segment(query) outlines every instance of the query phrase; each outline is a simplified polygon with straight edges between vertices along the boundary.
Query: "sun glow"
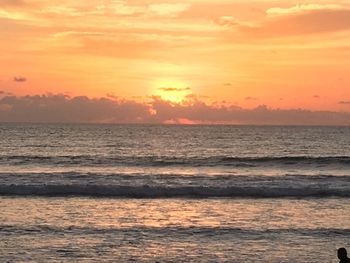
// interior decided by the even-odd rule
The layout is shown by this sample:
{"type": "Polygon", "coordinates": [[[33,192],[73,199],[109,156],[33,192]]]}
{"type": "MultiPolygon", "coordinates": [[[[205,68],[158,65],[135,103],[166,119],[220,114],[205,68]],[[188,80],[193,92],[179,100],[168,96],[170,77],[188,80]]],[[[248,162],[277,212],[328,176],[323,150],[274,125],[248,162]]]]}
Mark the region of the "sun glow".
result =
{"type": "Polygon", "coordinates": [[[179,103],[185,100],[186,96],[190,94],[191,93],[191,89],[184,82],[173,80],[159,80],[154,83],[153,88],[153,95],[158,96],[162,99],[168,101],[176,103],[179,103]]]}

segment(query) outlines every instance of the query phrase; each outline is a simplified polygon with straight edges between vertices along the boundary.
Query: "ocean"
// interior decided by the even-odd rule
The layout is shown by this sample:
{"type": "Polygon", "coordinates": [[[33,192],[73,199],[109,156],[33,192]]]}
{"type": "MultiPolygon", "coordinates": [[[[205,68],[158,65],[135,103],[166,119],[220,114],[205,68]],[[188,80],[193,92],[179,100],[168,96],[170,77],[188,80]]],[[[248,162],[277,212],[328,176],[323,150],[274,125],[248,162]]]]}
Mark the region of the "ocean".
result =
{"type": "Polygon", "coordinates": [[[338,262],[335,251],[340,247],[350,248],[350,127],[239,126],[219,125],[129,125],[51,124],[0,124],[0,262],[7,262],[338,262]]]}

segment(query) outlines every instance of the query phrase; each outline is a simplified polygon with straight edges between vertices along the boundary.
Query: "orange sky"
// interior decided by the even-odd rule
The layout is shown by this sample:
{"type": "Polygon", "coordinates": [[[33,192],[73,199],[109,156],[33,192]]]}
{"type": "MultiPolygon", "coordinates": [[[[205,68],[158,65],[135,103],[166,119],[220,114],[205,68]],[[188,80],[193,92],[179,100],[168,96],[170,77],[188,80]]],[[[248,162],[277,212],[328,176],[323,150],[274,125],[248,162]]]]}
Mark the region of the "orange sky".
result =
{"type": "Polygon", "coordinates": [[[246,108],[253,108],[263,104],[273,108],[342,111],[350,111],[350,0],[329,1],[257,0],[253,1],[241,0],[187,0],[182,2],[178,0],[132,0],[128,1],[108,0],[59,0],[0,0],[0,91],[4,94],[13,94],[19,96],[41,94],[66,94],[72,96],[85,95],[91,97],[115,96],[129,100],[146,101],[154,95],[177,102],[190,94],[208,103],[225,101],[230,104],[246,108]]]}

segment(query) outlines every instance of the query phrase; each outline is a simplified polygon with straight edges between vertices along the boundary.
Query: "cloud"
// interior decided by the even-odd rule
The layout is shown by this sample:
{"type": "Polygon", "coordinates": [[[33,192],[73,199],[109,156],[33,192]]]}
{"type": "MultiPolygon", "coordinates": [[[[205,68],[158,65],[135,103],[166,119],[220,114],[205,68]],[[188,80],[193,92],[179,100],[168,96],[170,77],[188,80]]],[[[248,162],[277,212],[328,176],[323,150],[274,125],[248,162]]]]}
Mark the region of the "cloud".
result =
{"type": "Polygon", "coordinates": [[[158,89],[166,92],[175,92],[173,91],[177,92],[176,91],[178,92],[191,90],[189,87],[185,88],[179,88],[167,87],[163,87],[158,89]]]}
{"type": "Polygon", "coordinates": [[[152,4],[148,6],[148,10],[160,16],[167,16],[174,17],[178,14],[185,11],[190,8],[191,5],[187,3],[162,3],[158,4],[152,4]]]}
{"type": "Polygon", "coordinates": [[[26,13],[15,11],[10,11],[2,9],[0,9],[0,18],[4,18],[10,20],[27,20],[32,19],[26,13]]]}
{"type": "Polygon", "coordinates": [[[13,96],[13,94],[12,93],[1,90],[0,91],[0,96],[13,96]]]}
{"type": "Polygon", "coordinates": [[[0,18],[14,21],[18,22],[19,21],[26,21],[33,20],[34,18],[30,13],[31,8],[34,6],[33,3],[30,4],[23,0],[0,0],[0,18]]]}
{"type": "Polygon", "coordinates": [[[119,98],[119,97],[113,94],[109,93],[108,94],[107,92],[106,97],[114,100],[118,100],[119,98]]]}
{"type": "Polygon", "coordinates": [[[258,100],[258,99],[254,97],[249,96],[244,99],[250,101],[258,100]]]}
{"type": "Polygon", "coordinates": [[[264,105],[259,106],[253,109],[246,109],[236,106],[218,106],[208,105],[198,100],[195,100],[191,103],[183,105],[175,105],[155,97],[152,106],[152,107],[157,114],[153,116],[158,122],[171,121],[176,122],[176,120],[185,119],[189,120],[195,123],[223,123],[246,124],[257,124],[262,125],[266,124],[273,125],[350,125],[350,113],[323,111],[312,111],[301,109],[272,109],[264,105]]]}
{"type": "Polygon", "coordinates": [[[14,76],[13,81],[18,82],[25,82],[28,80],[24,77],[18,76],[16,77],[15,78],[14,76]]]}
{"type": "Polygon", "coordinates": [[[339,104],[346,105],[350,105],[350,101],[339,101],[339,104]]]}
{"type": "Polygon", "coordinates": [[[46,8],[41,10],[40,13],[45,14],[54,15],[58,15],[75,16],[80,16],[83,14],[77,9],[72,7],[62,6],[50,6],[46,8]]]}
{"type": "Polygon", "coordinates": [[[322,33],[333,32],[350,29],[350,9],[345,9],[343,10],[318,10],[306,13],[303,13],[294,15],[280,16],[269,19],[264,23],[256,27],[242,26],[240,28],[241,32],[257,37],[279,37],[301,35],[322,33]]]}
{"type": "Polygon", "coordinates": [[[63,6],[55,6],[42,10],[43,13],[49,13],[67,15],[77,16],[84,15],[100,15],[109,16],[136,17],[144,16],[147,17],[169,17],[173,18],[190,8],[192,4],[184,3],[161,3],[139,4],[131,4],[127,1],[119,0],[112,0],[108,3],[102,4],[97,6],[80,11],[76,9],[63,6]]]}
{"type": "Polygon", "coordinates": [[[141,6],[135,6],[128,5],[126,1],[112,1],[111,4],[110,8],[113,8],[113,13],[119,15],[131,16],[132,15],[139,15],[144,13],[145,12],[145,8],[141,6]]]}
{"type": "Polygon", "coordinates": [[[236,38],[239,36],[243,37],[258,38],[272,38],[294,36],[300,35],[315,34],[340,31],[345,30],[350,30],[350,7],[332,4],[328,5],[310,4],[305,5],[299,5],[288,8],[273,8],[267,9],[265,19],[257,23],[243,23],[234,19],[233,17],[227,16],[222,17],[216,20],[216,24],[232,28],[232,32],[236,38]]]}
{"type": "Polygon", "coordinates": [[[336,4],[299,4],[288,8],[284,8],[276,7],[270,8],[266,10],[266,14],[271,15],[269,16],[282,15],[297,14],[302,13],[306,13],[311,11],[322,10],[340,10],[344,8],[342,5],[336,4]]]}
{"type": "Polygon", "coordinates": [[[55,95],[40,95],[17,97],[19,96],[7,96],[0,99],[0,109],[7,109],[0,111],[0,121],[15,122],[37,122],[72,123],[76,122],[91,123],[135,123],[147,120],[149,114],[147,105],[141,104],[133,101],[123,100],[118,100],[105,98],[91,99],[85,96],[71,97],[61,94],[55,95]]]}
{"type": "Polygon", "coordinates": [[[209,105],[200,100],[195,96],[188,97],[188,101],[179,104],[163,100],[159,97],[155,97],[148,103],[143,103],[131,100],[124,100],[115,95],[105,98],[89,98],[84,96],[72,97],[61,94],[50,94],[48,95],[16,96],[5,96],[0,98],[0,122],[38,122],[61,123],[188,123],[208,123],[217,124],[221,123],[236,124],[260,124],[283,125],[350,125],[350,113],[342,112],[320,111],[312,111],[301,109],[274,109],[261,105],[253,109],[245,109],[234,105],[216,104],[209,105]]]}
{"type": "Polygon", "coordinates": [[[0,5],[3,6],[20,6],[25,4],[25,1],[21,0],[0,0],[0,5]]]}
{"type": "Polygon", "coordinates": [[[221,26],[232,26],[239,25],[239,23],[234,17],[230,16],[222,16],[214,20],[215,23],[221,26]]]}
{"type": "Polygon", "coordinates": [[[54,38],[61,38],[73,36],[102,36],[107,34],[105,32],[101,32],[95,31],[97,32],[89,31],[61,31],[63,32],[58,32],[54,34],[53,35],[54,38]]]}

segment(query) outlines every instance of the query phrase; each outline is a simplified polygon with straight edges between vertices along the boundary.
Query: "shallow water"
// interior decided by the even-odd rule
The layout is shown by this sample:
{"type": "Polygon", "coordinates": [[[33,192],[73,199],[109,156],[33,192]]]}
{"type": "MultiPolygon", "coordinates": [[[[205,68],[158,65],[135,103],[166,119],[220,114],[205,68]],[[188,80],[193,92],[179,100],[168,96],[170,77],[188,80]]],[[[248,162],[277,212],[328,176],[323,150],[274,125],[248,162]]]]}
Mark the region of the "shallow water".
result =
{"type": "Polygon", "coordinates": [[[99,261],[114,262],[279,262],[336,262],[336,247],[350,245],[350,200],[338,199],[262,199],[258,200],[246,199],[212,199],[198,200],[176,199],[105,199],[83,198],[16,198],[2,197],[0,201],[2,205],[2,212],[0,216],[0,252],[3,260],[13,262],[23,261],[44,262],[80,261],[93,262],[99,261]]]}

